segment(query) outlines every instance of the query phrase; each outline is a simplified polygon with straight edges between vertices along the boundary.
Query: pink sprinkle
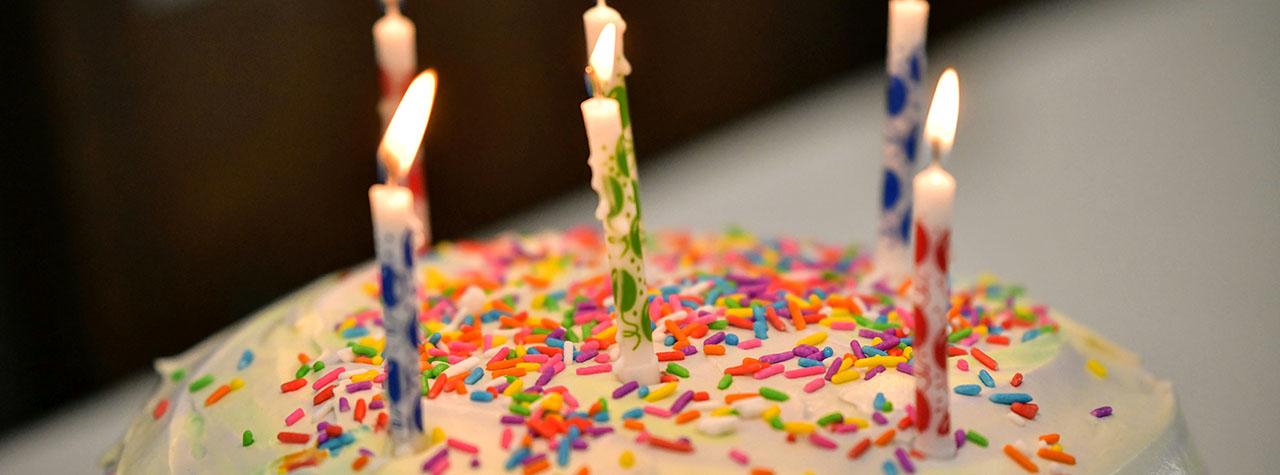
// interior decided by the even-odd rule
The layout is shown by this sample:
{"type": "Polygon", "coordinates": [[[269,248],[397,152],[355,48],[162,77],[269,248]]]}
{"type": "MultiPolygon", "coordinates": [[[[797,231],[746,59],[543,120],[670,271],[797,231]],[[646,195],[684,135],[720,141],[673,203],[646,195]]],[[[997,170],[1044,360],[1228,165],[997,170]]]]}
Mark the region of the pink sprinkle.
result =
{"type": "Polygon", "coordinates": [[[593,359],[598,363],[605,363],[609,362],[609,354],[607,353],[600,353],[593,359]]]}
{"type": "Polygon", "coordinates": [[[593,365],[595,366],[578,367],[576,370],[576,374],[581,375],[588,375],[601,373],[608,372],[612,370],[611,364],[607,364],[593,365]]]}
{"type": "Polygon", "coordinates": [[[650,405],[644,406],[644,412],[648,414],[660,417],[667,418],[671,417],[671,412],[667,409],[654,406],[650,405]]]}
{"type": "Polygon", "coordinates": [[[962,359],[958,359],[960,360],[957,360],[957,368],[962,371],[966,371],[966,373],[969,369],[969,366],[967,362],[967,360],[962,359]]]}
{"type": "Polygon", "coordinates": [[[456,352],[469,351],[473,351],[478,348],[474,344],[466,342],[460,341],[454,341],[449,344],[450,350],[456,352]]]}
{"type": "Polygon", "coordinates": [[[298,408],[290,414],[285,420],[286,426],[291,426],[303,417],[304,413],[303,408],[298,408]]]}
{"type": "Polygon", "coordinates": [[[457,355],[449,355],[447,358],[448,363],[451,365],[456,364],[459,362],[464,360],[465,358],[462,357],[457,355]]]}
{"type": "Polygon", "coordinates": [[[447,441],[449,447],[473,454],[478,453],[478,447],[472,444],[451,437],[447,439],[447,441]]]}
{"type": "Polygon", "coordinates": [[[386,373],[381,373],[377,375],[376,375],[373,380],[376,383],[381,383],[385,380],[386,376],[386,373]]]}
{"type": "Polygon", "coordinates": [[[431,357],[444,357],[449,356],[447,352],[438,348],[433,347],[428,349],[428,355],[431,357]]]}
{"type": "Polygon", "coordinates": [[[775,364],[768,367],[758,371],[753,374],[753,378],[758,380],[762,380],[767,378],[778,374],[783,372],[784,366],[780,364],[775,364]]]}
{"type": "Polygon", "coordinates": [[[795,379],[820,374],[825,372],[826,368],[819,366],[811,366],[788,371],[786,371],[784,375],[790,379],[795,379]]]}
{"type": "Polygon", "coordinates": [[[833,441],[815,432],[809,434],[809,438],[810,442],[819,447],[830,450],[837,448],[837,444],[833,441]]]}
{"type": "Polygon", "coordinates": [[[545,363],[549,360],[549,356],[544,354],[526,354],[523,358],[524,362],[545,363]]]}
{"type": "Polygon", "coordinates": [[[832,431],[836,433],[853,433],[859,431],[859,426],[855,424],[836,423],[832,423],[830,426],[832,431]]]}
{"type": "Polygon", "coordinates": [[[757,338],[753,338],[748,340],[740,341],[737,346],[741,349],[751,349],[759,347],[762,345],[762,341],[757,338]]]}
{"type": "Polygon", "coordinates": [[[505,450],[509,449],[513,438],[513,433],[510,427],[506,427],[501,436],[501,447],[505,450]]]}
{"type": "Polygon", "coordinates": [[[316,380],[313,384],[313,389],[318,390],[335,381],[339,375],[346,369],[342,367],[338,367],[316,380]]]}
{"type": "Polygon", "coordinates": [[[734,460],[741,465],[746,465],[749,463],[749,459],[747,455],[741,451],[737,449],[731,449],[729,452],[729,456],[734,460]]]}
{"type": "Polygon", "coordinates": [[[832,330],[856,330],[856,322],[848,321],[837,321],[833,322],[832,321],[830,326],[832,330]]]}
{"type": "Polygon", "coordinates": [[[555,372],[557,373],[561,372],[566,368],[565,363],[561,361],[558,361],[551,366],[553,367],[555,372]]]}
{"type": "Polygon", "coordinates": [[[959,342],[963,346],[973,346],[978,340],[982,335],[974,331],[970,336],[963,339],[959,342]]]}
{"type": "Polygon", "coordinates": [[[376,309],[367,310],[358,314],[353,317],[359,323],[363,323],[368,320],[380,316],[380,311],[376,309]]]}
{"type": "Polygon", "coordinates": [[[592,329],[592,336],[597,335],[602,332],[615,326],[611,324],[609,325],[598,325],[592,329]]]}
{"type": "Polygon", "coordinates": [[[582,351],[599,350],[599,340],[591,340],[582,345],[580,349],[582,351]]]}
{"type": "Polygon", "coordinates": [[[566,405],[568,405],[571,409],[575,409],[579,406],[579,402],[572,395],[567,392],[561,391],[562,396],[566,405]]]}
{"type": "Polygon", "coordinates": [[[493,334],[485,334],[483,338],[483,350],[486,351],[490,350],[492,347],[492,342],[493,334]]]}
{"type": "Polygon", "coordinates": [[[825,385],[825,379],[820,377],[812,380],[806,384],[803,388],[805,392],[810,393],[814,392],[821,388],[825,385]]]}
{"type": "Polygon", "coordinates": [[[498,351],[486,364],[491,364],[505,359],[510,352],[512,348],[506,346],[502,346],[498,351]]]}

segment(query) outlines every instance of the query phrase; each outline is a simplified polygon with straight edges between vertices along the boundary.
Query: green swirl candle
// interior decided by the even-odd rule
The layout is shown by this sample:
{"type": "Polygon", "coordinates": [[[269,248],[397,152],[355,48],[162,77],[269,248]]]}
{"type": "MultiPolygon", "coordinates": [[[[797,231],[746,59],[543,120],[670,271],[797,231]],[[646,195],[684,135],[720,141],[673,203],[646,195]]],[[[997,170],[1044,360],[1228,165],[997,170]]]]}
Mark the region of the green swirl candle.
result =
{"type": "MultiPolygon", "coordinates": [[[[625,135],[620,102],[599,92],[603,89],[597,86],[595,96],[583,102],[581,106],[590,150],[588,161],[592,171],[591,187],[599,194],[600,199],[596,214],[604,229],[615,308],[618,315],[617,343],[620,349],[619,361],[613,365],[615,374],[621,381],[634,381],[646,385],[658,383],[660,377],[651,337],[651,325],[647,319],[648,298],[642,246],[643,234],[638,184],[636,177],[634,157],[630,152],[629,141],[625,135]]],[[[602,29],[592,53],[590,73],[598,84],[612,74],[614,26],[610,23],[602,29]]]]}

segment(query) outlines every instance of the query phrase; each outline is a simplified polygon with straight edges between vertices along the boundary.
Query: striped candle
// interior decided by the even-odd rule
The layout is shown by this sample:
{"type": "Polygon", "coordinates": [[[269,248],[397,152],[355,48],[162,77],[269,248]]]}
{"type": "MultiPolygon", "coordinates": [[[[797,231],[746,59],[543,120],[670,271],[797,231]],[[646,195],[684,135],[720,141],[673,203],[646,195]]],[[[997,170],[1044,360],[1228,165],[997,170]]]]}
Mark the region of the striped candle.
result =
{"type": "Polygon", "coordinates": [[[884,170],[881,206],[877,230],[876,274],[895,281],[909,274],[908,244],[912,210],[912,177],[915,172],[919,138],[924,117],[924,93],[922,80],[926,70],[925,47],[929,4],[922,0],[890,0],[889,5],[889,18],[886,62],[888,85],[882,156],[884,170]]]}

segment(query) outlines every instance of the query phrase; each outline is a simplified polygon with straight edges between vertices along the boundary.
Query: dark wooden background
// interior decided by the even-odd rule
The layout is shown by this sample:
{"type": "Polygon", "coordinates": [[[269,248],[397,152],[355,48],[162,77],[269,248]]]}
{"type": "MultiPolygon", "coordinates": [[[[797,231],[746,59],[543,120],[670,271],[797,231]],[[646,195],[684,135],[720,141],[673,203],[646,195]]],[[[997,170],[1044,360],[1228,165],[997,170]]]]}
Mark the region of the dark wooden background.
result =
{"type": "MultiPolygon", "coordinates": [[[[371,25],[382,13],[374,0],[69,0],[56,2],[17,1],[6,6],[3,36],[6,118],[0,219],[0,379],[29,389],[0,392],[0,433],[183,349],[315,277],[371,257],[371,234],[366,193],[374,178],[373,154],[379,138],[371,25]]],[[[440,90],[424,145],[435,236],[448,239],[570,189],[587,187],[586,145],[578,104],[584,97],[585,48],[580,14],[595,1],[408,1],[404,12],[417,23],[420,65],[439,70],[440,90]]],[[[619,0],[611,3],[629,21],[626,48],[635,71],[629,80],[640,161],[742,115],[860,68],[883,64],[886,10],[885,1],[765,1],[619,0]]],[[[933,42],[1014,0],[934,2],[930,28],[933,42]]]]}

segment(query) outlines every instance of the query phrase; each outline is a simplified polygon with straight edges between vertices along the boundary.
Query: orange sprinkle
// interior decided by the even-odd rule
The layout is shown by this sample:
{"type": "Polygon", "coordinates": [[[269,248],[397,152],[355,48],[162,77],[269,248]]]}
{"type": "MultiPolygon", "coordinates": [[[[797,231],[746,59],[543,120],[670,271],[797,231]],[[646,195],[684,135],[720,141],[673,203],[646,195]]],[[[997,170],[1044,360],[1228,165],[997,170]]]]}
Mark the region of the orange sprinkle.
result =
{"type": "Polygon", "coordinates": [[[1042,458],[1068,465],[1075,465],[1076,460],[1074,456],[1054,450],[1046,448],[1041,448],[1036,454],[1042,458]]]}
{"type": "Polygon", "coordinates": [[[519,358],[514,358],[512,359],[507,359],[487,364],[486,366],[486,370],[492,371],[510,368],[514,367],[520,363],[524,361],[519,358]]]}
{"type": "Polygon", "coordinates": [[[726,395],[724,399],[726,404],[731,404],[736,401],[753,397],[761,396],[757,393],[734,393],[726,395]]]}
{"type": "MultiPolygon", "coordinates": [[[[431,386],[427,394],[428,399],[435,399],[442,391],[447,383],[446,378],[442,377],[438,377],[435,381],[431,386]]],[[[523,372],[525,370],[519,369],[523,372]]]]}
{"type": "Polygon", "coordinates": [[[776,329],[781,332],[787,331],[787,328],[771,305],[766,307],[766,321],[776,329]]]}
{"type": "Polygon", "coordinates": [[[848,453],[848,457],[851,459],[856,459],[860,457],[864,453],[868,450],[871,444],[871,438],[865,438],[851,448],[851,449],[848,453]]]}
{"type": "Polygon", "coordinates": [[[589,467],[585,466],[582,466],[576,473],[576,475],[589,475],[590,473],[589,467]]]}
{"type": "Polygon", "coordinates": [[[912,282],[912,279],[909,277],[905,278],[901,285],[897,289],[897,295],[906,295],[908,290],[909,290],[912,282]]]}
{"type": "Polygon", "coordinates": [[[1006,444],[1002,450],[1012,459],[1025,470],[1031,473],[1038,473],[1038,467],[1023,454],[1011,445],[1006,444]]]}
{"type": "Polygon", "coordinates": [[[894,438],[897,432],[893,429],[890,429],[875,439],[875,444],[878,446],[884,446],[890,443],[894,438]]]}
{"type": "Polygon", "coordinates": [[[774,473],[772,470],[764,468],[753,468],[750,473],[753,475],[773,475],[774,473]]]}
{"type": "Polygon", "coordinates": [[[657,357],[659,362],[671,361],[675,361],[684,360],[686,355],[680,351],[666,351],[662,352],[656,352],[657,357]]]}
{"type": "Polygon", "coordinates": [[[976,347],[970,350],[971,355],[990,370],[994,371],[998,371],[998,363],[984,352],[976,347]]]}
{"type": "Polygon", "coordinates": [[[367,406],[364,399],[358,399],[354,411],[354,419],[357,423],[361,423],[365,415],[367,410],[367,406]]]}
{"type": "Polygon", "coordinates": [[[1046,443],[1051,445],[1055,444],[1059,442],[1060,438],[1059,434],[1055,433],[1051,433],[1049,434],[1043,435],[1039,437],[1039,440],[1045,441],[1046,443]]]}
{"type": "Polygon", "coordinates": [[[693,452],[694,448],[689,442],[675,442],[659,438],[651,435],[648,440],[649,445],[652,446],[678,452],[693,452]]]}
{"type": "Polygon", "coordinates": [[[352,471],[359,471],[367,464],[369,460],[367,456],[362,455],[354,461],[352,465],[352,471]]]}
{"type": "Polygon", "coordinates": [[[496,379],[503,376],[509,375],[517,377],[521,377],[525,376],[528,372],[523,368],[515,367],[496,371],[492,372],[492,377],[496,379]]]}
{"type": "Polygon", "coordinates": [[[670,319],[663,320],[664,325],[668,332],[676,338],[677,342],[674,348],[677,350],[689,345],[686,334],[676,324],[674,320],[670,319]]]}
{"type": "Polygon", "coordinates": [[[231,391],[230,386],[224,384],[215,390],[206,400],[204,404],[206,408],[207,407],[215,403],[231,391]]]}
{"type": "Polygon", "coordinates": [[[534,275],[525,275],[523,278],[524,281],[530,285],[536,288],[542,288],[546,287],[549,283],[547,279],[533,276],[534,275]]]}
{"type": "Polygon", "coordinates": [[[547,459],[543,459],[536,462],[525,467],[523,471],[524,475],[529,475],[537,473],[542,471],[550,467],[550,463],[547,459]]]}
{"type": "Polygon", "coordinates": [[[683,424],[696,419],[700,417],[700,411],[696,410],[691,410],[682,413],[677,416],[675,420],[677,424],[683,424]]]}
{"type": "Polygon", "coordinates": [[[624,427],[632,430],[639,431],[643,431],[645,427],[643,423],[637,420],[633,419],[627,419],[624,423],[624,427]]]}
{"type": "MultiPolygon", "coordinates": [[[[791,304],[787,307],[791,313],[791,317],[794,325],[795,325],[797,330],[804,330],[807,324],[803,317],[802,313],[798,312],[798,306],[792,302],[788,302],[791,304]]],[[[766,309],[771,310],[774,308],[770,306],[766,309]]]]}
{"type": "Polygon", "coordinates": [[[307,364],[310,362],[310,358],[305,354],[304,353],[300,353],[297,355],[297,359],[303,364],[307,364]]]}
{"type": "Polygon", "coordinates": [[[507,313],[512,314],[517,313],[510,306],[500,299],[496,299],[491,302],[493,308],[507,313]]]}
{"type": "Polygon", "coordinates": [[[703,350],[704,354],[711,355],[724,355],[726,350],[723,345],[715,344],[705,344],[703,350]]]}
{"type": "Polygon", "coordinates": [[[354,362],[364,364],[372,365],[372,359],[368,357],[364,356],[361,356],[354,358],[354,362]]]}

